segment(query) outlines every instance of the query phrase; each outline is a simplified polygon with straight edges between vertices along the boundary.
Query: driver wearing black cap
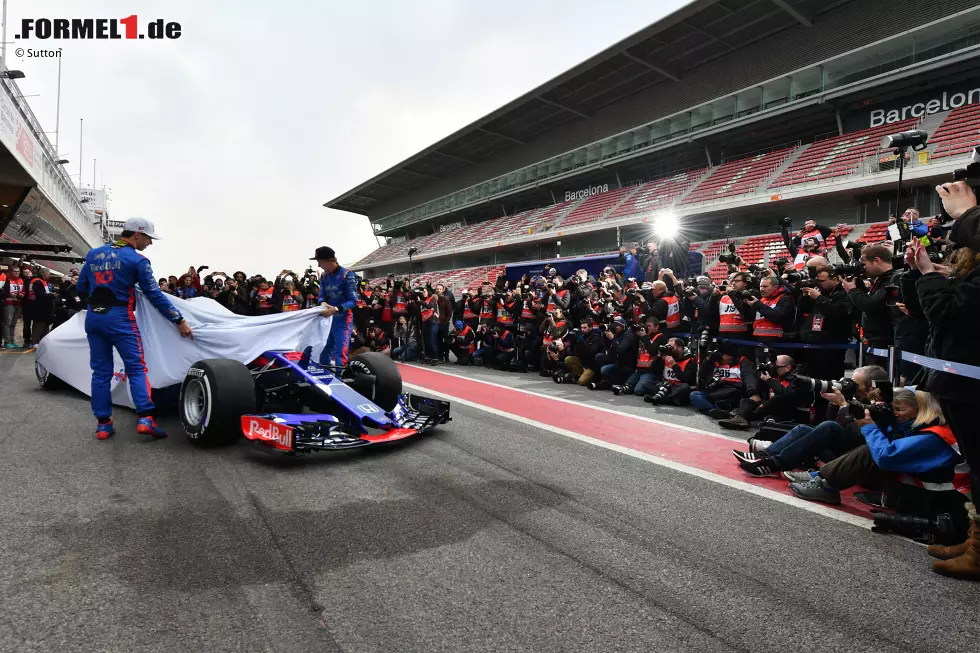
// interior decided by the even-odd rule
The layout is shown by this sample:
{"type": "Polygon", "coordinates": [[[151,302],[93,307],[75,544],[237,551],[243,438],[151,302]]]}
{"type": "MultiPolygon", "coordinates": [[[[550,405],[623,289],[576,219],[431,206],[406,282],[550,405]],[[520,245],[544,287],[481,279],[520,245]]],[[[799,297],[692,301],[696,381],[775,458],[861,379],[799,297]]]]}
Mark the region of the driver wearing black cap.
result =
{"type": "Polygon", "coordinates": [[[323,316],[333,318],[328,339],[320,360],[321,364],[346,365],[353,322],[353,311],[357,302],[357,279],[354,273],[338,264],[334,250],[329,247],[323,246],[317,248],[311,260],[315,260],[324,272],[320,279],[319,300],[323,316]]]}

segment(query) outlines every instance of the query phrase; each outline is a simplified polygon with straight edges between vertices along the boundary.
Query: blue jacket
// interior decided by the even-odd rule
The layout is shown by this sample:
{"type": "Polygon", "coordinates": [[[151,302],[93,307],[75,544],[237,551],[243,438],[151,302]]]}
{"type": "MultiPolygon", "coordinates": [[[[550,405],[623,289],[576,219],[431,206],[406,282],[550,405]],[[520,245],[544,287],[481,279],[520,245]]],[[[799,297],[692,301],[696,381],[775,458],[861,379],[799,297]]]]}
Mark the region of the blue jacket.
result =
{"type": "Polygon", "coordinates": [[[928,432],[914,432],[903,437],[900,432],[892,434],[894,439],[889,439],[876,424],[872,423],[861,427],[862,431],[876,465],[883,470],[901,473],[918,474],[956,465],[960,457],[939,435],[928,432]]]}
{"type": "Polygon", "coordinates": [[[355,307],[357,300],[357,281],[355,273],[339,266],[332,274],[324,272],[320,280],[320,287],[319,300],[321,304],[325,302],[338,308],[340,312],[349,311],[355,307]]]}
{"type": "Polygon", "coordinates": [[[922,222],[917,220],[913,220],[909,223],[909,227],[912,234],[920,238],[927,235],[929,232],[929,226],[922,222]]]}
{"type": "Polygon", "coordinates": [[[623,273],[624,281],[630,278],[634,278],[642,282],[645,278],[641,275],[641,271],[638,259],[631,253],[627,252],[624,257],[625,261],[623,273]]]}
{"type": "Polygon", "coordinates": [[[116,241],[112,243],[90,250],[82,267],[76,287],[77,292],[81,295],[91,295],[97,287],[107,287],[118,302],[132,304],[135,299],[135,286],[139,285],[144,294],[158,311],[168,320],[175,323],[180,321],[184,318],[160,289],[153,274],[149,260],[124,241],[116,241]]]}

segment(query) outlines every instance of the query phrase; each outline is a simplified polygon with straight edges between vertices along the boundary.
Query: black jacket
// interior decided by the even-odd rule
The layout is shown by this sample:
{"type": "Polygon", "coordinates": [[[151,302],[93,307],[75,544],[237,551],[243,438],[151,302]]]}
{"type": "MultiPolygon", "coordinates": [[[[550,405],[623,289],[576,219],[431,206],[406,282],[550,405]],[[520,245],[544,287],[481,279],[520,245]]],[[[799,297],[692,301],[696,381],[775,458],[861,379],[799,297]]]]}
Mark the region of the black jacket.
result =
{"type": "Polygon", "coordinates": [[[894,331],[896,319],[893,315],[891,309],[885,304],[890,292],[887,288],[896,286],[898,271],[893,270],[875,279],[870,288],[865,293],[859,287],[848,293],[848,297],[853,306],[861,313],[857,316],[863,328],[864,340],[873,345],[886,346],[894,343],[894,331]]]}
{"type": "Polygon", "coordinates": [[[631,329],[625,328],[622,333],[614,337],[611,342],[609,348],[609,354],[614,357],[614,363],[617,368],[631,371],[635,369],[637,357],[637,339],[635,334],[631,329]]]}
{"type": "Polygon", "coordinates": [[[801,299],[799,307],[800,314],[804,316],[801,323],[800,332],[800,341],[806,343],[843,343],[849,340],[851,333],[853,320],[851,314],[853,307],[849,299],[848,294],[841,286],[827,293],[823,292],[814,301],[804,295],[801,299]]]}
{"type": "MultiPolygon", "coordinates": [[[[947,279],[937,272],[920,276],[915,283],[920,306],[931,327],[926,348],[926,356],[980,367],[980,348],[977,341],[980,322],[980,267],[976,267],[961,279],[947,279]]],[[[933,370],[927,370],[926,383],[918,386],[946,399],[975,402],[980,398],[980,381],[966,377],[933,370]]],[[[919,275],[917,271],[909,275],[919,275]]]]}

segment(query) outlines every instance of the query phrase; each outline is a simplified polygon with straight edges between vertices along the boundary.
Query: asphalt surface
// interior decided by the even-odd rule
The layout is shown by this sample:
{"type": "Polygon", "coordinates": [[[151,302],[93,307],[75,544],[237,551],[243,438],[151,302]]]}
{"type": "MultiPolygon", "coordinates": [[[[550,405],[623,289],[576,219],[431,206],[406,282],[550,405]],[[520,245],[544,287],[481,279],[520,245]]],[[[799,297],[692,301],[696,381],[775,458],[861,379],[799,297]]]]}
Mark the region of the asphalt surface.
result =
{"type": "Polygon", "coordinates": [[[44,393],[33,382],[32,354],[0,356],[0,651],[583,651],[976,651],[980,586],[932,575],[923,547],[817,515],[471,408],[456,407],[453,422],[430,436],[377,453],[355,453],[293,461],[256,454],[244,445],[203,451],[186,442],[174,417],[162,419],[172,437],[157,443],[134,434],[135,414],[118,409],[116,439],[97,443],[86,397],[71,391],[44,393]]]}

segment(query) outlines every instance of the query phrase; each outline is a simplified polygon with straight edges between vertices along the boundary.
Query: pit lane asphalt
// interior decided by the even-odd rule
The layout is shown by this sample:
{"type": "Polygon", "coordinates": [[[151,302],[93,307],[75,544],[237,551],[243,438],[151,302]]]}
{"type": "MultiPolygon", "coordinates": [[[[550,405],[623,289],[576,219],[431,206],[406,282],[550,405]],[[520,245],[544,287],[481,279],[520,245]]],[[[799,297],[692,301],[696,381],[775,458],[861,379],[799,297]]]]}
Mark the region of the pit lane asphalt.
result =
{"type": "MultiPolygon", "coordinates": [[[[134,413],[117,410],[117,438],[97,443],[86,397],[70,391],[43,393],[33,381],[33,354],[0,357],[0,651],[789,651],[915,651],[976,650],[980,585],[945,580],[931,573],[924,549],[900,538],[888,537],[471,408],[456,406],[453,422],[430,436],[378,453],[357,453],[289,461],[251,452],[246,446],[201,451],[186,442],[174,417],[160,420],[173,434],[159,443],[134,435],[134,413]]],[[[490,374],[498,382],[514,384],[514,378],[490,374]]]]}

